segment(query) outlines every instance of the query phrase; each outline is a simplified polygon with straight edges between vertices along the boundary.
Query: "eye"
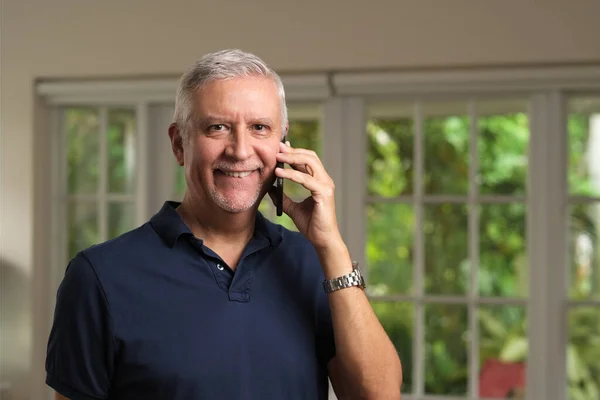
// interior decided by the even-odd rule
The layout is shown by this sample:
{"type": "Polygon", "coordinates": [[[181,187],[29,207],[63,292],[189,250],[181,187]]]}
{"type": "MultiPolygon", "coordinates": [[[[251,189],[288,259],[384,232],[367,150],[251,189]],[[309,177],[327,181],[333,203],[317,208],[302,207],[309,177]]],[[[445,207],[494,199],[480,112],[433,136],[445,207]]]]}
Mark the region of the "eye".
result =
{"type": "Polygon", "coordinates": [[[226,126],[223,124],[216,124],[209,126],[209,130],[212,131],[222,131],[226,129],[226,126]]]}
{"type": "Polygon", "coordinates": [[[269,128],[268,127],[267,125],[260,124],[256,124],[252,127],[254,127],[254,130],[261,132],[261,131],[265,131],[269,128]]]}

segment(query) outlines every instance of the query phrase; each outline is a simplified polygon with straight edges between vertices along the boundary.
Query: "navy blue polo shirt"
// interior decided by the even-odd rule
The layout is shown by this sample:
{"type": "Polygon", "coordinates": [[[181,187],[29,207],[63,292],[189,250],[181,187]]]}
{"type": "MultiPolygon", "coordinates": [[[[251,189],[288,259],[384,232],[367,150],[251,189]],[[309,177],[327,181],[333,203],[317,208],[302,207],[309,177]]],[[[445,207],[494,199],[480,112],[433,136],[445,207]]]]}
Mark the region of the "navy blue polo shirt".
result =
{"type": "Polygon", "coordinates": [[[168,202],[148,223],[115,239],[82,251],[70,262],[58,292],[53,326],[49,338],[46,364],[47,384],[63,395],[74,400],[113,399],[125,400],[262,399],[326,399],[328,393],[327,364],[335,352],[331,315],[326,294],[322,287],[323,274],[314,248],[303,236],[272,223],[258,213],[253,237],[245,249],[234,273],[218,255],[193,236],[176,211],[178,203],[168,202]]]}

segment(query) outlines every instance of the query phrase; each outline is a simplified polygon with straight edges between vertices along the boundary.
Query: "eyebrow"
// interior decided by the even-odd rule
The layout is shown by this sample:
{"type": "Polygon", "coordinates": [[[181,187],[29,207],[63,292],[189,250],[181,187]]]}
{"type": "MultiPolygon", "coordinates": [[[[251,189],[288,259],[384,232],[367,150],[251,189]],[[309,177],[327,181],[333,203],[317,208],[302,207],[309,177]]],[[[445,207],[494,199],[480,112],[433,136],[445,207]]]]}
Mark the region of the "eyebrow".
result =
{"type": "MultiPolygon", "coordinates": [[[[228,121],[228,118],[215,115],[210,115],[205,117],[199,118],[197,122],[199,126],[203,126],[215,123],[225,122],[228,121]]],[[[272,126],[274,122],[268,117],[260,117],[256,118],[251,118],[247,119],[253,124],[256,124],[272,126]]]]}

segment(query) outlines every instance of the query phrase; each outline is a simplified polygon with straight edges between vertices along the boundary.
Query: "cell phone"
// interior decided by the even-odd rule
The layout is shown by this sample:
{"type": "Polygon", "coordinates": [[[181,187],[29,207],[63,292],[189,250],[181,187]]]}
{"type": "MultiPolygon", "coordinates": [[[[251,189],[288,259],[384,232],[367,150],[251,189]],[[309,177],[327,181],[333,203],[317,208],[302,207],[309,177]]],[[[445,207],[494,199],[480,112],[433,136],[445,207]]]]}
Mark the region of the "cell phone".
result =
{"type": "MultiPolygon", "coordinates": [[[[276,177],[275,184],[276,191],[275,194],[275,198],[276,212],[277,216],[281,216],[283,212],[282,208],[283,200],[283,193],[284,179],[281,177],[276,177]]],[[[277,162],[276,167],[284,168],[283,162],[277,162]]],[[[286,140],[286,136],[283,136],[281,140],[284,144],[286,140]]]]}

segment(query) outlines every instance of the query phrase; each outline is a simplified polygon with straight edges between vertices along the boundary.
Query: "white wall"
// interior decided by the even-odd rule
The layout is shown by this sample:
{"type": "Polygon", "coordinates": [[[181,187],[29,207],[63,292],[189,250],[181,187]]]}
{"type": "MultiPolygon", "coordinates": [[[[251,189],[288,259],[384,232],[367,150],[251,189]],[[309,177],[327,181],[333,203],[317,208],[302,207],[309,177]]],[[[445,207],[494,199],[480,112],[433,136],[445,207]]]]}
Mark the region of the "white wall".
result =
{"type": "Polygon", "coordinates": [[[464,0],[363,1],[289,0],[221,0],[203,1],[115,0],[93,1],[69,0],[2,0],[1,5],[1,58],[0,233],[2,286],[0,380],[11,380],[15,386],[14,398],[41,399],[46,331],[48,327],[43,318],[48,293],[44,291],[47,274],[47,222],[40,217],[48,192],[44,172],[48,166],[48,143],[44,130],[43,108],[35,106],[34,81],[40,78],[108,77],[176,75],[203,53],[225,47],[236,47],[255,52],[277,69],[288,71],[335,69],[402,68],[433,68],[600,62],[600,2],[593,0],[498,1],[464,0]]]}

